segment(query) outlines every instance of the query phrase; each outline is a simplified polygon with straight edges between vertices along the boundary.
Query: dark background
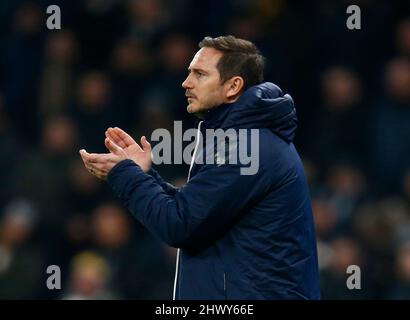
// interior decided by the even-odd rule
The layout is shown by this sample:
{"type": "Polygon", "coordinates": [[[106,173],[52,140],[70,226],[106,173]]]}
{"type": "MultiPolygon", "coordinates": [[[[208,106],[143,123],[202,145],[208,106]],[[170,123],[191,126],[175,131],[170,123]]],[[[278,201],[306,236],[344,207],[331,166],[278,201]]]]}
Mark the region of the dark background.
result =
{"type": "MultiPolygon", "coordinates": [[[[137,139],[144,133],[149,138],[155,128],[172,128],[173,120],[183,120],[185,129],[195,126],[195,117],[186,113],[186,101],[181,84],[187,74],[186,69],[202,37],[230,34],[253,41],[267,58],[266,80],[277,84],[294,98],[299,118],[296,145],[303,159],[311,190],[318,238],[322,293],[323,299],[410,299],[410,15],[407,1],[328,1],[232,0],[228,1],[148,0],[21,1],[1,0],[0,9],[0,299],[42,298],[59,299],[94,298],[170,299],[172,295],[175,252],[153,237],[122,208],[106,185],[87,173],[78,154],[80,147],[95,152],[104,152],[104,130],[110,126],[118,126],[129,132],[137,139]],[[362,290],[346,289],[347,265],[360,265],[362,276],[362,290]],[[361,7],[361,30],[347,30],[346,7],[355,3],[361,7]],[[47,265],[59,265],[62,273],[62,290],[47,290],[47,265]],[[62,30],[48,30],[46,8],[52,4],[61,6],[62,30]]],[[[185,182],[188,171],[187,165],[164,165],[156,168],[168,180],[180,186],[185,182]]]]}

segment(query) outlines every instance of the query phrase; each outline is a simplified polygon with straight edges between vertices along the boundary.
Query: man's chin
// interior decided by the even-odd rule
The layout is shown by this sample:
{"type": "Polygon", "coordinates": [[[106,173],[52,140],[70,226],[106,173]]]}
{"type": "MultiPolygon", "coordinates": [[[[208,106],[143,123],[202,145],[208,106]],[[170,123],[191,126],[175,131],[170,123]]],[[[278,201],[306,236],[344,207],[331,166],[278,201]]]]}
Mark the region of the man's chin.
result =
{"type": "Polygon", "coordinates": [[[190,103],[187,107],[187,112],[191,114],[194,114],[198,112],[200,108],[197,107],[191,104],[190,103]]]}
{"type": "Polygon", "coordinates": [[[193,115],[199,118],[199,119],[203,119],[203,115],[206,113],[206,109],[205,111],[200,109],[200,108],[193,106],[190,103],[187,107],[187,111],[188,113],[193,115]]]}

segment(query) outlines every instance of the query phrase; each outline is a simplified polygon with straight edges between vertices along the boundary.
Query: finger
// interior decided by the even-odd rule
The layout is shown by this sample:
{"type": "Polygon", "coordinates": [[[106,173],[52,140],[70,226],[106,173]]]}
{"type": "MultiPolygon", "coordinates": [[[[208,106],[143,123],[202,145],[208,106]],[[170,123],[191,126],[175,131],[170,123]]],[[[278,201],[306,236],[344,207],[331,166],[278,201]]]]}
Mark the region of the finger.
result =
{"type": "Polygon", "coordinates": [[[141,144],[143,148],[143,150],[147,152],[151,152],[151,145],[148,141],[145,136],[142,136],[141,139],[141,144]]]}
{"type": "Polygon", "coordinates": [[[87,153],[85,149],[81,149],[82,150],[79,150],[80,155],[83,159],[83,156],[87,153]]]}
{"type": "Polygon", "coordinates": [[[107,180],[107,173],[103,172],[97,172],[95,175],[98,179],[103,180],[107,180]]]}
{"type": "Polygon", "coordinates": [[[88,161],[88,153],[84,150],[86,149],[82,149],[79,151],[82,161],[83,161],[85,166],[87,167],[88,161]]]}
{"type": "Polygon", "coordinates": [[[121,148],[110,139],[108,138],[106,138],[105,141],[105,145],[109,151],[113,153],[114,154],[118,155],[122,154],[123,149],[121,148]]]}
{"type": "Polygon", "coordinates": [[[104,163],[105,162],[107,157],[110,154],[106,153],[99,154],[97,153],[84,153],[83,156],[86,161],[90,164],[100,163],[104,163]]]}
{"type": "Polygon", "coordinates": [[[94,168],[90,168],[89,171],[92,175],[100,179],[105,179],[103,178],[107,175],[104,172],[104,171],[94,168]]]}
{"type": "MultiPolygon", "coordinates": [[[[91,173],[92,175],[96,176],[97,174],[101,174],[101,169],[104,168],[105,164],[105,162],[93,162],[89,161],[90,158],[93,159],[92,154],[87,153],[84,149],[81,149],[79,153],[80,153],[82,160],[87,171],[91,173]]],[[[99,156],[104,156],[103,154],[101,155],[96,154],[99,156]]]]}
{"type": "Polygon", "coordinates": [[[88,166],[88,170],[93,173],[100,173],[104,171],[105,171],[106,167],[106,163],[93,163],[95,164],[91,164],[88,166]]]}
{"type": "Polygon", "coordinates": [[[88,162],[84,160],[83,159],[85,167],[88,172],[93,175],[95,175],[97,171],[96,167],[88,162]]]}
{"type": "Polygon", "coordinates": [[[105,154],[105,157],[104,162],[89,164],[87,167],[88,171],[93,175],[100,179],[106,180],[108,173],[112,168],[113,166],[119,162],[119,157],[111,153],[109,154],[105,154]]]}
{"type": "Polygon", "coordinates": [[[80,154],[83,160],[88,161],[89,161],[90,157],[90,155],[85,149],[81,149],[80,152],[80,154]]]}
{"type": "Polygon", "coordinates": [[[133,145],[131,144],[136,144],[136,141],[128,134],[123,130],[117,127],[113,128],[113,129],[116,135],[128,146],[133,145]]]}
{"type": "Polygon", "coordinates": [[[122,148],[126,148],[127,146],[125,142],[118,136],[113,128],[108,128],[106,132],[105,133],[106,137],[113,141],[116,144],[122,148]]]}

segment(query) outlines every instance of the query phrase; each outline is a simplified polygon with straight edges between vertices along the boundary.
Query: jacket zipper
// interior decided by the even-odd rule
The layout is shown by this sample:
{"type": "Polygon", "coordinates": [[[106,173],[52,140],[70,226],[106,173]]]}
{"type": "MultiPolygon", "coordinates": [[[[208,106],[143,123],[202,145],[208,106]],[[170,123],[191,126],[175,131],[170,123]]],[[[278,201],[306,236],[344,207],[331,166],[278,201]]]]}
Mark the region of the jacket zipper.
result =
{"type": "Polygon", "coordinates": [[[226,276],[225,271],[223,275],[224,285],[224,292],[226,292],[226,276]]]}
{"type": "MultiPolygon", "coordinates": [[[[197,139],[193,155],[191,162],[187,180],[187,183],[190,179],[190,177],[191,171],[193,167],[197,151],[200,141],[200,133],[201,125],[204,121],[200,121],[198,125],[197,135],[197,139]]],[[[173,296],[173,300],[176,300],[176,291],[178,278],[179,268],[179,264],[180,250],[178,247],[177,251],[176,262],[176,266],[174,282],[173,296]]],[[[224,274],[224,278],[225,280],[225,276],[224,274]]]]}

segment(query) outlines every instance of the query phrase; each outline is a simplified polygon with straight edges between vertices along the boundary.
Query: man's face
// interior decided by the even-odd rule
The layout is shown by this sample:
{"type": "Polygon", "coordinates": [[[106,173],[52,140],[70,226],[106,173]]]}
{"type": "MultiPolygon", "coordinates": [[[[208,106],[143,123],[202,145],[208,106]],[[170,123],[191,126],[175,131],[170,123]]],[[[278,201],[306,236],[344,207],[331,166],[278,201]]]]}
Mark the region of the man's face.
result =
{"type": "Polygon", "coordinates": [[[216,49],[204,47],[197,52],[190,64],[188,69],[189,75],[182,84],[183,87],[186,91],[186,95],[188,98],[188,102],[187,111],[190,113],[199,113],[211,109],[224,103],[226,99],[226,95],[224,91],[224,87],[221,82],[219,72],[216,67],[219,60],[222,56],[222,53],[216,49]]]}

